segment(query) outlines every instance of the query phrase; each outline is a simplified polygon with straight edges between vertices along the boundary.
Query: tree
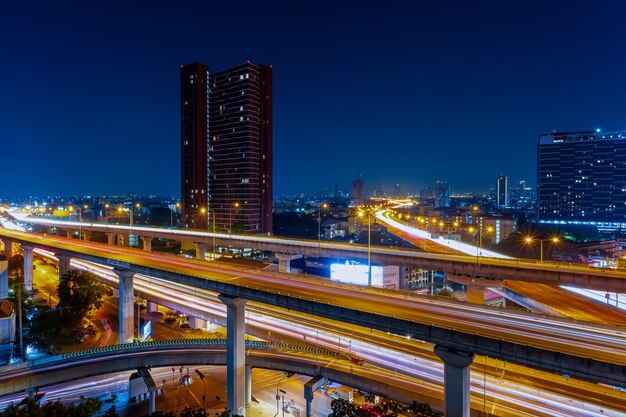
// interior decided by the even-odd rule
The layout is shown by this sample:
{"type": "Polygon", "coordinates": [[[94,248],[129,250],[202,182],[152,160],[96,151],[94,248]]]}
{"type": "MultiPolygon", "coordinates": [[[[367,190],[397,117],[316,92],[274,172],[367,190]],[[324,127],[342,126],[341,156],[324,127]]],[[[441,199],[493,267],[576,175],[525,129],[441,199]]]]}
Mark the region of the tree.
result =
{"type": "Polygon", "coordinates": [[[95,415],[102,407],[102,401],[92,398],[87,399],[81,397],[79,404],[64,405],[58,401],[52,402],[47,402],[42,405],[37,401],[33,399],[27,399],[17,404],[13,403],[2,412],[0,413],[0,417],[46,417],[50,416],[59,417],[90,417],[95,415]]]}
{"type": "Polygon", "coordinates": [[[453,296],[453,292],[449,289],[447,288],[443,288],[438,291],[437,295],[444,297],[451,297],[453,296]]]}
{"type": "Polygon", "coordinates": [[[102,307],[102,298],[108,291],[107,287],[97,282],[91,273],[70,269],[61,279],[57,290],[60,300],[58,308],[53,310],[41,311],[32,318],[27,326],[25,337],[26,343],[40,350],[47,350],[53,353],[57,351],[60,346],[64,344],[75,342],[82,320],[92,309],[102,307]]]}
{"type": "Polygon", "coordinates": [[[400,415],[410,417],[442,417],[441,413],[435,411],[427,404],[414,401],[411,405],[404,404],[396,401],[388,400],[382,401],[377,404],[370,405],[366,407],[359,407],[354,404],[342,399],[336,399],[331,402],[332,413],[328,417],[370,417],[374,416],[395,417],[400,415]]]}
{"type": "Polygon", "coordinates": [[[64,321],[68,321],[69,327],[75,328],[91,310],[100,308],[102,305],[102,298],[108,291],[106,286],[97,282],[92,274],[84,271],[79,271],[74,269],[70,269],[61,277],[57,291],[60,300],[59,305],[64,321]]]}
{"type": "Polygon", "coordinates": [[[22,277],[24,270],[24,260],[22,254],[16,254],[11,257],[8,261],[8,269],[10,277],[22,277]]]}

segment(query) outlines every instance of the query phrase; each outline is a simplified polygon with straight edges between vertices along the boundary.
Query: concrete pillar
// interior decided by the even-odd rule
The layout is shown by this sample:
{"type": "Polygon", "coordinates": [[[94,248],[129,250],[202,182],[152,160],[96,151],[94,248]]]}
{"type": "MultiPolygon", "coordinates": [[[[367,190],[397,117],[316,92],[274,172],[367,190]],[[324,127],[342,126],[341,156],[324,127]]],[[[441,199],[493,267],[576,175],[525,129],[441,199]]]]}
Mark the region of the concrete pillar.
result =
{"type": "Polygon", "coordinates": [[[62,254],[55,254],[59,261],[58,267],[59,275],[59,279],[61,279],[61,277],[67,273],[70,268],[71,257],[70,255],[62,254]]]}
{"type": "Polygon", "coordinates": [[[32,291],[33,281],[33,253],[34,247],[21,244],[24,254],[24,291],[32,291]]]}
{"type": "Polygon", "coordinates": [[[151,248],[153,238],[140,236],[141,241],[142,239],[143,245],[143,250],[145,251],[149,251],[153,250],[151,248]]]}
{"type": "Polygon", "coordinates": [[[116,243],[116,233],[110,232],[106,232],[106,233],[108,240],[108,244],[111,245],[115,245],[116,243]]]}
{"type": "Polygon", "coordinates": [[[435,346],[434,352],[444,363],[444,393],[445,417],[470,417],[470,366],[474,357],[474,353],[462,352],[456,352],[440,346],[435,346]]]}
{"type": "Polygon", "coordinates": [[[66,237],[70,239],[73,239],[74,237],[74,231],[76,230],[70,229],[66,229],[66,237]]]}
{"type": "Polygon", "coordinates": [[[84,241],[88,242],[92,240],[91,239],[92,233],[89,231],[82,231],[84,241]]]}
{"type": "Polygon", "coordinates": [[[191,328],[196,329],[205,329],[206,327],[206,321],[200,318],[194,317],[189,317],[189,323],[191,328]]]}
{"type": "Polygon", "coordinates": [[[8,261],[3,258],[0,258],[0,300],[8,299],[8,261]]]}
{"type": "Polygon", "coordinates": [[[250,365],[246,365],[246,380],[245,401],[245,406],[247,407],[251,404],[252,398],[252,368],[250,365]]]}
{"type": "Polygon", "coordinates": [[[240,298],[233,298],[223,295],[217,296],[227,307],[227,405],[233,414],[238,414],[245,417],[245,379],[246,375],[245,362],[245,305],[247,300],[240,298]]]}
{"type": "Polygon", "coordinates": [[[119,283],[118,287],[119,293],[119,327],[118,331],[120,344],[133,342],[134,334],[134,305],[133,282],[134,272],[132,271],[115,268],[112,270],[119,277],[119,283]]]}
{"type": "Polygon", "coordinates": [[[208,244],[204,243],[200,243],[196,242],[195,244],[196,248],[196,258],[201,259],[205,259],[206,249],[207,251],[208,244]]]}
{"type": "Polygon", "coordinates": [[[326,377],[319,375],[314,377],[310,380],[304,385],[304,398],[306,402],[306,417],[312,417],[312,399],[313,401],[315,391],[325,384],[328,380],[326,377]]]}
{"type": "Polygon", "coordinates": [[[278,252],[274,255],[278,258],[279,262],[279,272],[290,273],[291,273],[291,269],[290,264],[291,260],[302,258],[302,254],[295,254],[297,255],[285,253],[282,253],[278,252]]]}
{"type": "Polygon", "coordinates": [[[148,313],[157,312],[158,310],[158,304],[150,301],[147,301],[147,311],[148,313]]]}
{"type": "Polygon", "coordinates": [[[148,395],[149,415],[153,415],[155,413],[156,409],[156,392],[155,390],[151,390],[148,394],[148,395]]]}
{"type": "Polygon", "coordinates": [[[13,254],[12,251],[12,242],[5,238],[3,238],[4,246],[4,254],[7,261],[9,261],[13,254]]]}
{"type": "Polygon", "coordinates": [[[477,304],[484,304],[484,288],[480,285],[470,284],[465,285],[466,291],[467,302],[477,304]]]}
{"type": "Polygon", "coordinates": [[[306,396],[306,393],[305,396],[305,400],[306,404],[305,409],[305,416],[308,417],[312,417],[312,405],[313,395],[312,395],[309,397],[306,396]]]}

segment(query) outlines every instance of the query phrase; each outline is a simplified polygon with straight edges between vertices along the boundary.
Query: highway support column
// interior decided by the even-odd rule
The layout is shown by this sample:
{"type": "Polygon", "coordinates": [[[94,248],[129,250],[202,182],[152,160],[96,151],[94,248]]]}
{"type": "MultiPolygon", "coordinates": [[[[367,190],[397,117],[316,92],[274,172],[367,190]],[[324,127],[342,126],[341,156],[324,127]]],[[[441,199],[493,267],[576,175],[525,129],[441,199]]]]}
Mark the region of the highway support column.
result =
{"type": "Polygon", "coordinates": [[[245,401],[245,405],[246,407],[250,406],[252,399],[252,366],[248,365],[246,365],[246,380],[245,401]]]}
{"type": "Polygon", "coordinates": [[[107,238],[108,239],[107,242],[109,245],[115,245],[116,241],[116,233],[112,232],[106,232],[107,238]]]}
{"type": "Polygon", "coordinates": [[[4,254],[7,261],[9,261],[13,254],[12,253],[12,242],[9,240],[5,238],[3,238],[4,248],[4,254]]]}
{"type": "Polygon", "coordinates": [[[58,260],[58,264],[59,280],[65,275],[70,268],[71,256],[64,254],[55,254],[58,260]]]}
{"type": "Polygon", "coordinates": [[[91,237],[92,235],[90,231],[82,231],[83,237],[82,237],[84,241],[88,242],[91,241],[91,237]]]}
{"type": "Polygon", "coordinates": [[[306,402],[306,417],[312,417],[312,399],[313,401],[315,391],[325,384],[328,380],[326,377],[318,375],[313,378],[307,382],[304,386],[304,398],[306,402]]]}
{"type": "Polygon", "coordinates": [[[24,264],[24,291],[32,291],[33,287],[33,253],[34,247],[22,244],[24,264]]]}
{"type": "Polygon", "coordinates": [[[199,242],[195,242],[196,252],[196,258],[201,259],[205,259],[207,247],[208,247],[208,244],[199,242]]]}
{"type": "Polygon", "coordinates": [[[275,255],[279,261],[279,272],[287,273],[291,273],[291,268],[290,261],[297,259],[304,257],[300,254],[295,254],[297,255],[286,253],[276,252],[275,255]]]}
{"type": "Polygon", "coordinates": [[[152,249],[152,242],[153,238],[140,236],[141,241],[142,239],[143,245],[143,250],[146,251],[151,251],[152,249]]]}
{"type": "Polygon", "coordinates": [[[128,343],[132,343],[134,335],[134,303],[133,284],[134,272],[124,269],[114,268],[113,271],[119,278],[119,283],[118,287],[119,293],[119,329],[118,329],[120,344],[128,343]]]}
{"type": "Polygon", "coordinates": [[[467,302],[475,304],[484,304],[484,287],[480,285],[472,284],[466,284],[466,292],[467,302]]]}
{"type": "Polygon", "coordinates": [[[227,307],[227,347],[226,351],[227,365],[227,405],[232,414],[238,414],[245,417],[246,390],[245,343],[245,305],[247,300],[240,298],[235,298],[224,295],[217,296],[227,307]]]}
{"type": "Polygon", "coordinates": [[[8,261],[4,258],[0,258],[0,300],[8,299],[8,261]]]}
{"type": "Polygon", "coordinates": [[[433,352],[444,362],[444,391],[445,417],[470,417],[470,366],[474,357],[474,353],[456,351],[437,345],[433,352]]]}
{"type": "Polygon", "coordinates": [[[151,375],[150,370],[146,367],[138,367],[138,373],[141,377],[145,383],[148,394],[148,398],[149,416],[156,412],[156,388],[157,390],[156,384],[153,379],[151,375]]]}
{"type": "Polygon", "coordinates": [[[158,312],[158,304],[154,302],[148,301],[147,302],[147,312],[150,313],[154,312],[158,312]]]}

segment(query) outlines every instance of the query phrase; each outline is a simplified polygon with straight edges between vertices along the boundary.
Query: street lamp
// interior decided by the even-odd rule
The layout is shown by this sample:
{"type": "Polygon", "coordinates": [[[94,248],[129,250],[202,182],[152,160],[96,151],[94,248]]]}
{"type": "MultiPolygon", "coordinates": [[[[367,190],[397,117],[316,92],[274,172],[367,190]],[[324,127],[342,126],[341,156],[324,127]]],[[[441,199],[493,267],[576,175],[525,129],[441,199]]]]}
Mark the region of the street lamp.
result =
{"type": "Polygon", "coordinates": [[[323,203],[318,206],[318,242],[320,250],[321,248],[321,210],[324,209],[328,208],[328,204],[327,203],[323,203]]]}
{"type": "Polygon", "coordinates": [[[234,202],[236,203],[231,204],[229,208],[229,235],[233,234],[232,233],[232,211],[233,205],[235,208],[239,208],[240,204],[239,202],[234,202]]]}
{"type": "MultiPolygon", "coordinates": [[[[170,223],[170,229],[174,228],[173,227],[173,214],[174,210],[172,209],[170,209],[170,218],[171,216],[170,223]]],[[[180,207],[180,203],[178,202],[176,202],[175,205],[176,208],[178,208],[180,207]]]]}
{"type": "Polygon", "coordinates": [[[200,378],[202,380],[203,384],[203,406],[206,413],[206,385],[205,376],[200,370],[196,369],[195,372],[200,378]]]}
{"type": "MultiPolygon", "coordinates": [[[[288,378],[289,378],[295,374],[292,372],[285,372],[283,376],[284,377],[281,377],[277,383],[276,392],[276,400],[277,404],[276,409],[276,414],[273,416],[275,417],[278,415],[279,411],[279,403],[280,397],[279,392],[279,386],[283,379],[288,378]]],[[[283,395],[283,417],[284,415],[284,395],[286,392],[282,390],[280,390],[280,391],[283,395]]]]}
{"type": "Polygon", "coordinates": [[[367,212],[359,211],[357,215],[360,219],[361,218],[366,215],[367,215],[368,221],[368,286],[372,286],[371,265],[371,216],[369,212],[367,212]]]}
{"type": "Polygon", "coordinates": [[[538,239],[534,237],[529,235],[524,238],[524,243],[530,246],[531,245],[538,241],[540,244],[540,261],[543,262],[543,244],[544,242],[548,242],[552,245],[556,245],[560,243],[560,239],[558,236],[554,236],[550,238],[546,239],[538,239]]]}
{"type": "MultiPolygon", "coordinates": [[[[200,213],[205,216],[208,212],[209,216],[212,212],[213,224],[213,260],[217,259],[216,258],[216,234],[215,236],[216,230],[216,214],[214,209],[207,209],[203,207],[201,208],[200,209],[200,213]]],[[[207,228],[210,223],[207,220],[207,228]]]]}

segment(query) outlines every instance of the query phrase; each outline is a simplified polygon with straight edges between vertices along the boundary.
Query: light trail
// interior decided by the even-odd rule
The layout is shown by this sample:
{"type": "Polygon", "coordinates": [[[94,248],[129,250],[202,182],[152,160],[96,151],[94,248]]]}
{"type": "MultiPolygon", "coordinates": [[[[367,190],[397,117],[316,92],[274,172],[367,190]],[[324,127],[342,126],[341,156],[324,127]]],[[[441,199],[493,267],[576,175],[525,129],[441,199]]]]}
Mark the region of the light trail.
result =
{"type": "MultiPolygon", "coordinates": [[[[424,350],[417,349],[418,356],[400,352],[396,343],[396,350],[381,347],[365,341],[372,338],[372,334],[367,332],[359,338],[346,337],[346,325],[325,320],[323,324],[320,320],[299,314],[294,314],[251,301],[247,308],[246,321],[248,325],[307,342],[327,349],[338,350],[346,354],[362,357],[370,363],[393,372],[398,372],[406,377],[419,378],[425,383],[432,384],[432,389],[440,389],[443,385],[443,365],[434,359],[431,346],[425,344],[424,350]]],[[[530,410],[537,406],[533,401],[542,397],[546,408],[552,412],[561,410],[562,415],[603,415],[601,414],[577,414],[598,406],[579,399],[574,403],[565,396],[558,395],[529,386],[502,380],[491,375],[486,377],[474,370],[471,374],[471,390],[473,399],[482,399],[485,378],[489,399],[504,404],[513,404],[530,410]]],[[[173,303],[192,307],[207,314],[225,318],[225,306],[218,301],[214,293],[139,274],[135,274],[135,286],[142,295],[146,294],[163,299],[167,299],[173,303]]],[[[110,267],[74,259],[71,267],[87,270],[113,283],[117,283],[117,276],[112,272],[110,267]]],[[[569,323],[559,323],[566,328],[575,329],[576,325],[569,323]]],[[[528,326],[534,325],[534,318],[528,317],[528,326]]],[[[416,351],[414,341],[411,352],[416,351]]],[[[394,344],[392,339],[389,344],[394,344]]]]}

